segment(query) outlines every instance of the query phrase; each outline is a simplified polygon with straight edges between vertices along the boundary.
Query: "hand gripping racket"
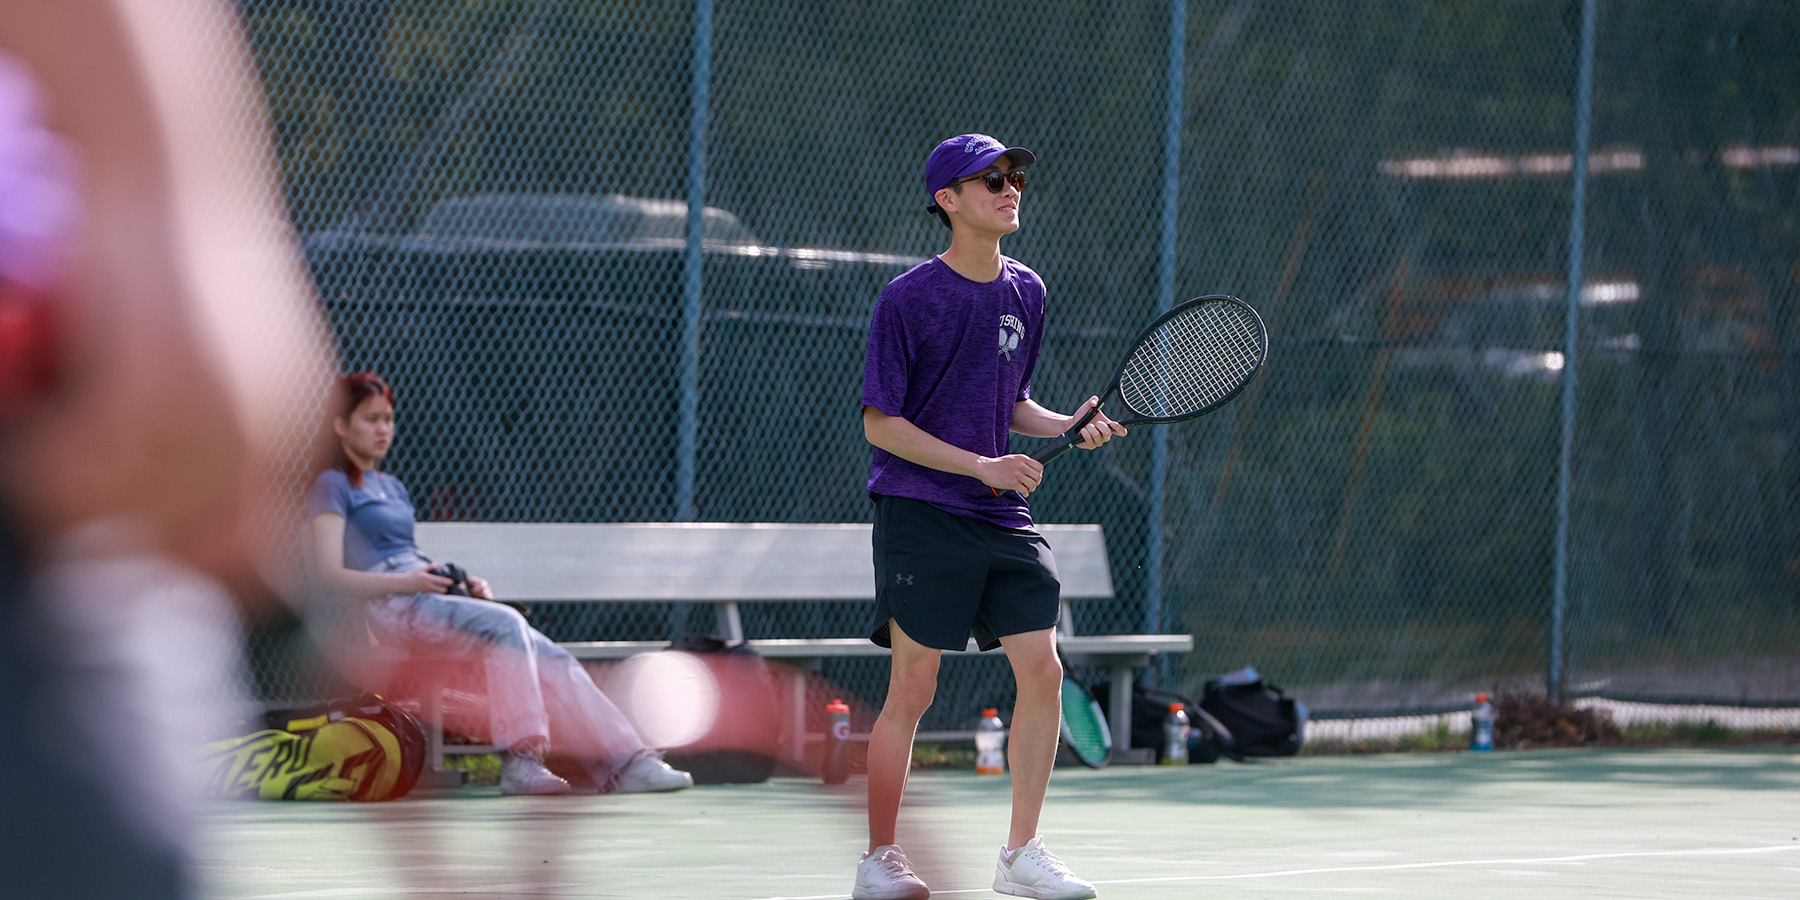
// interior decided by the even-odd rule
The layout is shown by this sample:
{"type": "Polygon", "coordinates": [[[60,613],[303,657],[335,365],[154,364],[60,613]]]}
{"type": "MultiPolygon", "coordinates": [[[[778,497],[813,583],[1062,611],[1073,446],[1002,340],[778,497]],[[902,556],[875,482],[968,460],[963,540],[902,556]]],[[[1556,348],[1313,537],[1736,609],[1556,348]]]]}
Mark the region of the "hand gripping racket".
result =
{"type": "Polygon", "coordinates": [[[1122,425],[1175,423],[1203,415],[1225,404],[1243,389],[1267,358],[1268,340],[1265,326],[1256,311],[1236,298],[1224,295],[1208,295],[1182,303],[1159,316],[1139,334],[1098,404],[1064,433],[1032,453],[1033,458],[1047,465],[1080,439],[1080,431],[1116,392],[1131,416],[1115,420],[1122,425]]]}

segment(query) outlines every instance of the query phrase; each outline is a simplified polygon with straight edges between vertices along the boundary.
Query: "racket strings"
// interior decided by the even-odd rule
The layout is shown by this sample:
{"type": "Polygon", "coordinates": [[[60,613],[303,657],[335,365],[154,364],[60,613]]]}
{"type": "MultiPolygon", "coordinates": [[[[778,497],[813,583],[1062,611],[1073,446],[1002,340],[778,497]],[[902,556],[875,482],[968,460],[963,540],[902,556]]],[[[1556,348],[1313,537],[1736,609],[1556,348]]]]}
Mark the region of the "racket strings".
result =
{"type": "Polygon", "coordinates": [[[1120,398],[1136,415],[1154,418],[1170,418],[1188,415],[1228,398],[1259,365],[1266,346],[1260,324],[1253,314],[1231,303],[1207,303],[1165,322],[1134,351],[1120,380],[1120,398]]]}

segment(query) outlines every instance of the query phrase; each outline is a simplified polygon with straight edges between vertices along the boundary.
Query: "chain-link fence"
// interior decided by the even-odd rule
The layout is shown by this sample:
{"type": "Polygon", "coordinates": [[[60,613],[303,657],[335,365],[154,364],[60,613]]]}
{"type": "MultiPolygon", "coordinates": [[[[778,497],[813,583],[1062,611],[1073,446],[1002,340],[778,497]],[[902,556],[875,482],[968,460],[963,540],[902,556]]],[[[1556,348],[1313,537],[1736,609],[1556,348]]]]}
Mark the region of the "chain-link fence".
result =
{"type": "MultiPolygon", "coordinates": [[[[240,0],[274,119],[287,198],[348,368],[379,370],[399,391],[399,438],[388,468],[409,484],[425,518],[500,521],[867,521],[858,397],[869,314],[881,285],[948,242],[924,209],[924,156],[943,137],[977,130],[1038,152],[1018,231],[1002,247],[1045,277],[1051,311],[1033,396],[1066,411],[1104,384],[1125,341],[1160,309],[1193,295],[1226,291],[1259,308],[1273,334],[1267,371],[1223,412],[1060,460],[1033,504],[1039,521],[1103,524],[1119,597],[1079,613],[1082,632],[1192,632],[1197,649],[1152,674],[1191,693],[1207,675],[1252,664],[1327,715],[1457,708],[1478,688],[1546,689],[1554,651],[1569,694],[1751,705],[1800,704],[1800,19],[1792,2],[1600,0],[1597,11],[1575,366],[1564,352],[1583,55],[1581,0],[1383,0],[962,3],[895,0],[240,0]],[[1558,501],[1563,377],[1577,378],[1568,518],[1558,501]]],[[[1001,663],[951,663],[927,728],[968,726],[981,705],[1007,702],[1001,663]]],[[[625,637],[669,627],[661,612],[559,609],[542,617],[555,638],[625,637]]],[[[750,617],[752,636],[861,635],[867,610],[847,607],[792,620],[775,608],[750,617]]],[[[885,664],[866,660],[824,673],[876,704],[885,688],[885,664]]]]}

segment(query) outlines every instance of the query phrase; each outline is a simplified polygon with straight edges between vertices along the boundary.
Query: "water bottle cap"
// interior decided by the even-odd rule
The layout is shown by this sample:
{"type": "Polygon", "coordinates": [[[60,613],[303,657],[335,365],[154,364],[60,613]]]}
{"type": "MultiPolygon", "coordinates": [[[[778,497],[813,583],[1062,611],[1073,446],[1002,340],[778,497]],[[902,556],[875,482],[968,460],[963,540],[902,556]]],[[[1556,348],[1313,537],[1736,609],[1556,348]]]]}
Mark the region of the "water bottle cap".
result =
{"type": "Polygon", "coordinates": [[[997,708],[985,708],[982,712],[983,718],[993,718],[998,716],[997,708]]]}
{"type": "Polygon", "coordinates": [[[849,709],[846,703],[839,698],[835,698],[826,705],[827,713],[848,713],[849,709]]]}
{"type": "Polygon", "coordinates": [[[1185,713],[1185,708],[1184,704],[1178,702],[1174,702],[1169,704],[1168,710],[1171,712],[1181,712],[1185,713]]]}
{"type": "Polygon", "coordinates": [[[1484,703],[1489,701],[1489,695],[1484,692],[1482,693],[1478,693],[1475,698],[1478,703],[1484,703]]]}

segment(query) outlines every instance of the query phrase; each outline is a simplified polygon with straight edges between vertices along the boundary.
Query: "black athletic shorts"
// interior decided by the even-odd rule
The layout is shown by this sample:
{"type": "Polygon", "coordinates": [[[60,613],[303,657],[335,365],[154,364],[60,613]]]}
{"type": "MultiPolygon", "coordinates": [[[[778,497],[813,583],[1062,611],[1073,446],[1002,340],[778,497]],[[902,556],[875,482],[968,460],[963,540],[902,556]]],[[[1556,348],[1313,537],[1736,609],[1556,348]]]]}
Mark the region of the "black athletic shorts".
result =
{"type": "Polygon", "coordinates": [[[1057,624],[1060,607],[1060,582],[1051,549],[1041,534],[1028,529],[1012,529],[946,512],[923,501],[877,494],[872,542],[876,585],[875,621],[870,639],[880,646],[891,647],[889,620],[895,620],[909,637],[924,645],[944,650],[965,651],[971,635],[984,651],[998,647],[1001,636],[1053,628],[1057,624]]]}

